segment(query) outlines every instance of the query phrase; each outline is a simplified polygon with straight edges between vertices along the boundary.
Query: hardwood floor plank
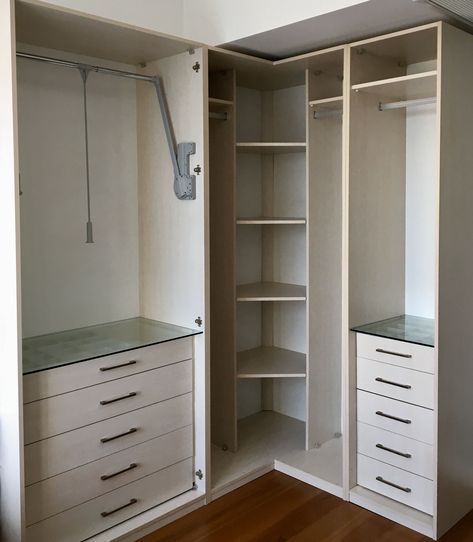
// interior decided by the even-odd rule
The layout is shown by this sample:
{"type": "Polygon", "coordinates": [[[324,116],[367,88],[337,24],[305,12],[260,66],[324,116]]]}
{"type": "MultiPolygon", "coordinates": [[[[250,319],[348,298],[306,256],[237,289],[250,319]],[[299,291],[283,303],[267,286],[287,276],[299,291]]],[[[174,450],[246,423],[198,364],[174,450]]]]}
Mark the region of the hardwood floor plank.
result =
{"type": "MultiPolygon", "coordinates": [[[[409,542],[428,542],[430,539],[391,521],[283,474],[274,471],[236,490],[141,539],[137,542],[409,542]]],[[[473,542],[473,512],[442,538],[440,542],[473,542]]]]}

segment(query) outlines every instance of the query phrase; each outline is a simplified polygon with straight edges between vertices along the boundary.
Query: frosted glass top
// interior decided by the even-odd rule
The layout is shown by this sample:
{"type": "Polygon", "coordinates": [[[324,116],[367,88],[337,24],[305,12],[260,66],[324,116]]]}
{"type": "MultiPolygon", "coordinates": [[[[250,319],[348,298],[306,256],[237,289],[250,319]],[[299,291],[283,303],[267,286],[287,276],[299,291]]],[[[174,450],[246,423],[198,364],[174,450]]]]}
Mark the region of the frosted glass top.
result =
{"type": "Polygon", "coordinates": [[[23,374],[27,374],[118,353],[200,334],[202,331],[177,326],[144,318],[139,317],[108,323],[23,339],[23,374]]]}
{"type": "Polygon", "coordinates": [[[434,345],[434,320],[432,319],[408,315],[402,315],[396,317],[352,328],[352,331],[372,335],[433,347],[434,345]]]}

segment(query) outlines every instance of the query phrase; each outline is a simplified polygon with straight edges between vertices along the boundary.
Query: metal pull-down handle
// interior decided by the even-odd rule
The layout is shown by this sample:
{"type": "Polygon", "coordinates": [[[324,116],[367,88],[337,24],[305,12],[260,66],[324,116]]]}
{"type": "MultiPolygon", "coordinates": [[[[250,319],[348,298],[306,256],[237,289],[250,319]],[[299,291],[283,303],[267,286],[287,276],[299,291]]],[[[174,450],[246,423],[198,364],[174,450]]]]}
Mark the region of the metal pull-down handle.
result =
{"type": "Polygon", "coordinates": [[[407,384],[403,384],[387,380],[384,379],[380,377],[378,377],[374,380],[381,383],[386,384],[405,389],[410,389],[413,387],[412,386],[407,384]]]}

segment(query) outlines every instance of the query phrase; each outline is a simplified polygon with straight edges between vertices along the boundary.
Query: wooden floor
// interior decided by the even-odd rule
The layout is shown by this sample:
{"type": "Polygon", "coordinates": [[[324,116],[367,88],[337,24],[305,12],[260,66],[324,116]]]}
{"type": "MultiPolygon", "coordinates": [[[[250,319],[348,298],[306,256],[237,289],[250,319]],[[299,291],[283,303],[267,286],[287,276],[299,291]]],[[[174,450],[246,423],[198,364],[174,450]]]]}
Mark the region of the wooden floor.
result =
{"type": "MultiPolygon", "coordinates": [[[[251,542],[426,542],[430,539],[408,529],[283,474],[274,471],[197,510],[140,540],[139,542],[251,542]]],[[[473,542],[473,512],[442,538],[442,542],[473,542]]]]}

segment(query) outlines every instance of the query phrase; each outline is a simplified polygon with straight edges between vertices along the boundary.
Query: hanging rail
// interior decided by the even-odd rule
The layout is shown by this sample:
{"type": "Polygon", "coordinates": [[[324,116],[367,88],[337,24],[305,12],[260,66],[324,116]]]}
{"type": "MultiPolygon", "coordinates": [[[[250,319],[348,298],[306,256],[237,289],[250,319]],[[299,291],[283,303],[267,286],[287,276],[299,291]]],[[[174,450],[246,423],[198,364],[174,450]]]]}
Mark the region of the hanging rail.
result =
{"type": "Polygon", "coordinates": [[[174,173],[174,191],[178,199],[187,200],[195,199],[195,175],[190,175],[190,171],[189,156],[195,153],[195,143],[179,143],[176,151],[175,139],[162,85],[160,78],[156,76],[145,75],[94,65],[70,61],[22,52],[16,52],[17,57],[48,63],[64,67],[73,68],[77,69],[82,72],[92,72],[109,75],[127,78],[151,83],[155,88],[162,117],[168,146],[174,173]]]}

